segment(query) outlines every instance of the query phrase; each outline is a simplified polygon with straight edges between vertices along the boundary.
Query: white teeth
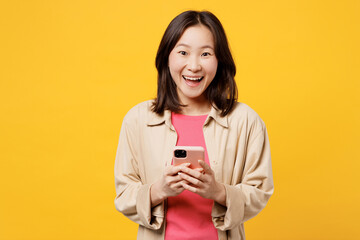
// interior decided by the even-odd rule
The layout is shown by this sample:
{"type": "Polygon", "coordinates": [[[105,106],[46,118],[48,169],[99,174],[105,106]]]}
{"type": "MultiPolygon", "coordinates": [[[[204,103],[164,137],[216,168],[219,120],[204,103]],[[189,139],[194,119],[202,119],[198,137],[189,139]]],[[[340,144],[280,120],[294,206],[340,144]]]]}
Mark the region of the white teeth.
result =
{"type": "Polygon", "coordinates": [[[197,78],[187,77],[183,76],[186,80],[197,81],[201,80],[203,77],[197,78]]]}

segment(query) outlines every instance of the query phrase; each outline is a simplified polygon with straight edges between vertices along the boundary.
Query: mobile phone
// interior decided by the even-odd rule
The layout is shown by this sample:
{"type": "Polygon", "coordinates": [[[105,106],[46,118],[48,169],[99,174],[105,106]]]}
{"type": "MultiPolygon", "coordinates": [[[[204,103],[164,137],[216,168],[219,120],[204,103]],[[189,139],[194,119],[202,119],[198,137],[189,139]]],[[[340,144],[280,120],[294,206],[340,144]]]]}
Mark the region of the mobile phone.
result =
{"type": "Polygon", "coordinates": [[[188,167],[193,169],[197,168],[201,168],[201,167],[198,162],[198,160],[203,160],[204,162],[204,148],[200,146],[176,146],[174,149],[173,161],[173,165],[179,165],[183,163],[190,163],[192,164],[188,167]]]}

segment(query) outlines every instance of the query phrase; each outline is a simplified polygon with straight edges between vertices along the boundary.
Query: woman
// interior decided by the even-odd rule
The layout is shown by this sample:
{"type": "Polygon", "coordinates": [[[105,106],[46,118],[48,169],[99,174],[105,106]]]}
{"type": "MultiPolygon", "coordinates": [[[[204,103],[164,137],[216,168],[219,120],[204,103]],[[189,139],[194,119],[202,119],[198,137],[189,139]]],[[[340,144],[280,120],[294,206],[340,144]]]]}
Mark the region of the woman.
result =
{"type": "Polygon", "coordinates": [[[168,26],[161,41],[156,58],[156,65],[158,72],[158,90],[156,99],[138,104],[128,112],[123,121],[115,164],[116,208],[131,220],[139,224],[138,239],[245,239],[243,222],[257,215],[265,206],[273,191],[273,185],[269,143],[265,125],[258,115],[249,107],[242,103],[237,103],[237,88],[234,80],[235,72],[235,65],[229,49],[225,33],[219,20],[209,12],[186,11],[177,16],[168,26]],[[188,163],[173,167],[172,162],[173,150],[175,145],[182,146],[202,146],[205,150],[205,161],[199,161],[201,169],[191,169],[188,163]]]}

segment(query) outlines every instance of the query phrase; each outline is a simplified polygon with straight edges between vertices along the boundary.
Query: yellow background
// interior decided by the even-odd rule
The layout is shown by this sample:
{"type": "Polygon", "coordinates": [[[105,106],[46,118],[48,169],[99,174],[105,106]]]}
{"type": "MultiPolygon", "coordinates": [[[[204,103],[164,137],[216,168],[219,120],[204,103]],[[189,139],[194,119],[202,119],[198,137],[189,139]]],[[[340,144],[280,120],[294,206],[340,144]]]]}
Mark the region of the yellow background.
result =
{"type": "Polygon", "coordinates": [[[135,239],[137,226],[116,211],[113,202],[115,192],[113,172],[114,160],[122,119],[128,110],[137,103],[155,97],[156,85],[155,55],[163,32],[173,17],[187,9],[209,10],[216,14],[224,25],[237,66],[236,80],[239,88],[239,100],[251,106],[267,123],[272,150],[275,192],[266,208],[256,217],[245,224],[247,239],[335,239],[359,239],[360,193],[359,189],[360,87],[360,0],[309,0],[193,1],[123,1],[107,0],[91,1],[81,0],[38,1],[0,0],[0,137],[0,239],[135,239]]]}

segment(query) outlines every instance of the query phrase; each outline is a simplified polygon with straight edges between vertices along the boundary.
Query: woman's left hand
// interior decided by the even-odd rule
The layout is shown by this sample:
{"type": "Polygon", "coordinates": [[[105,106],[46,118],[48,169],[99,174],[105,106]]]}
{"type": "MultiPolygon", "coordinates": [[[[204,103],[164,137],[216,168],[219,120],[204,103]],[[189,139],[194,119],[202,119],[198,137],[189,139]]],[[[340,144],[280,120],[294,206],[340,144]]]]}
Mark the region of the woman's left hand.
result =
{"type": "Polygon", "coordinates": [[[222,205],[226,206],[226,193],[224,185],[216,181],[215,178],[214,173],[210,166],[203,161],[199,159],[199,163],[202,168],[202,172],[201,169],[192,169],[188,167],[182,167],[179,175],[185,180],[192,184],[190,185],[186,183],[182,183],[182,185],[185,189],[195,193],[205,198],[212,199],[218,203],[222,205]]]}

